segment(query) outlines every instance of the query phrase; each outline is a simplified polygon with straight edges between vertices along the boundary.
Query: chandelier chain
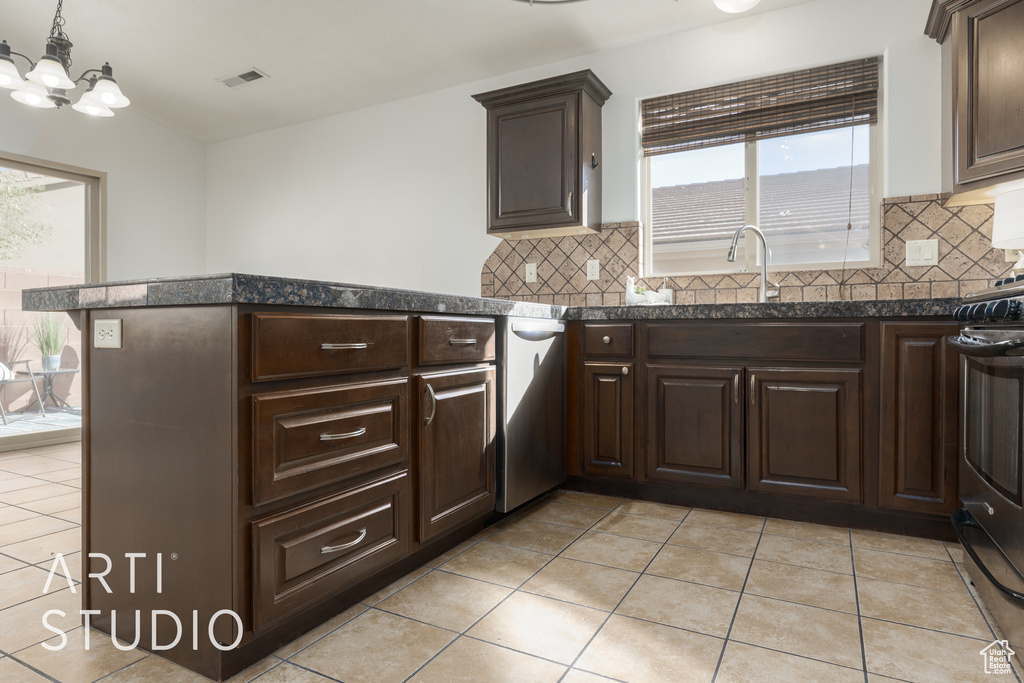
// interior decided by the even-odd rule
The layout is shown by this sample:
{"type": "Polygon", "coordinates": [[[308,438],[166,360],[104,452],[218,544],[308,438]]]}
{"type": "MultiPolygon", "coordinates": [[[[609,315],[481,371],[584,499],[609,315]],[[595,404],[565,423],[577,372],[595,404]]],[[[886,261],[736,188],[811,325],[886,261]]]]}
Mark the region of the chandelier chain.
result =
{"type": "Polygon", "coordinates": [[[63,0],[58,0],[52,28],[50,35],[52,37],[58,37],[67,39],[66,35],[63,31],[63,27],[65,24],[65,20],[61,13],[63,0]]]}

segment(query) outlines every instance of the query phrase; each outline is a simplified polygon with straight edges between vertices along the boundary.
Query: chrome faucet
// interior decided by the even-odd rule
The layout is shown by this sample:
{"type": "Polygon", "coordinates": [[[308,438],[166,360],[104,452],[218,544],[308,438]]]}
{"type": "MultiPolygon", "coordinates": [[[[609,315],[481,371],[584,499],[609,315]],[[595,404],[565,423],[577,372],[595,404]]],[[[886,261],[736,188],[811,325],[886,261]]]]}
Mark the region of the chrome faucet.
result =
{"type": "Polygon", "coordinates": [[[757,227],[753,225],[745,225],[737,230],[732,239],[727,258],[727,262],[735,262],[739,239],[745,231],[750,230],[758,237],[762,249],[761,270],[761,277],[758,296],[758,301],[762,303],[767,302],[769,298],[775,298],[779,297],[779,291],[776,284],[772,289],[768,289],[767,270],[767,265],[769,257],[769,252],[766,239],[762,231],[757,227]]]}

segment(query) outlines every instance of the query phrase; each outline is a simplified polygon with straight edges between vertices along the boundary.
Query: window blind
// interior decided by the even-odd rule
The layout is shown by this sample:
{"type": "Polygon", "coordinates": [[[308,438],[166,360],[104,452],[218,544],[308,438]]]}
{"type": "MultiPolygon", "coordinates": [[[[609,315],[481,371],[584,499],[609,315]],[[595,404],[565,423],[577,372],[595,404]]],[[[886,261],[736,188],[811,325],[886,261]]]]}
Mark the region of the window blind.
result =
{"type": "Polygon", "coordinates": [[[712,146],[784,136],[804,132],[877,122],[877,114],[879,57],[864,59],[643,100],[641,104],[643,154],[647,156],[712,146]]]}

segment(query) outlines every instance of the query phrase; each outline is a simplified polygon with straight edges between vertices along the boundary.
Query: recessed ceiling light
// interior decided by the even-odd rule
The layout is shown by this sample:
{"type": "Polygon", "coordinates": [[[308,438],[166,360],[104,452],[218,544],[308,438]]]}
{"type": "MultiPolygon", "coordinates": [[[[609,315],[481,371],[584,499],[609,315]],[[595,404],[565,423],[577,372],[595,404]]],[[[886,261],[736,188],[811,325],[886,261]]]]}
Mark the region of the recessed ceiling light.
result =
{"type": "Polygon", "coordinates": [[[714,4],[722,11],[729,13],[741,13],[751,9],[758,4],[761,0],[714,0],[714,4]]]}

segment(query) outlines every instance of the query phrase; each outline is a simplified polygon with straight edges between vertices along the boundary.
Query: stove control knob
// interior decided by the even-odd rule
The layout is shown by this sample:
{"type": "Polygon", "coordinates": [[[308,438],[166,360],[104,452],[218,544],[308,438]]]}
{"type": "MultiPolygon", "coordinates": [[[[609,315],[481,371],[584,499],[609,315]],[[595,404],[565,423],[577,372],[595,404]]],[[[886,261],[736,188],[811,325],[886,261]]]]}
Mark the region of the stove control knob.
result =
{"type": "Polygon", "coordinates": [[[954,314],[954,320],[962,322],[966,322],[970,320],[969,314],[970,306],[965,305],[959,307],[955,309],[954,314]]]}
{"type": "Polygon", "coordinates": [[[1008,304],[1007,300],[1000,300],[998,301],[991,302],[986,305],[985,314],[988,319],[999,319],[1004,318],[1008,308],[1008,304]]]}
{"type": "Polygon", "coordinates": [[[970,307],[969,316],[970,320],[976,322],[981,322],[985,320],[986,316],[986,304],[982,303],[976,304],[970,307]]]}

